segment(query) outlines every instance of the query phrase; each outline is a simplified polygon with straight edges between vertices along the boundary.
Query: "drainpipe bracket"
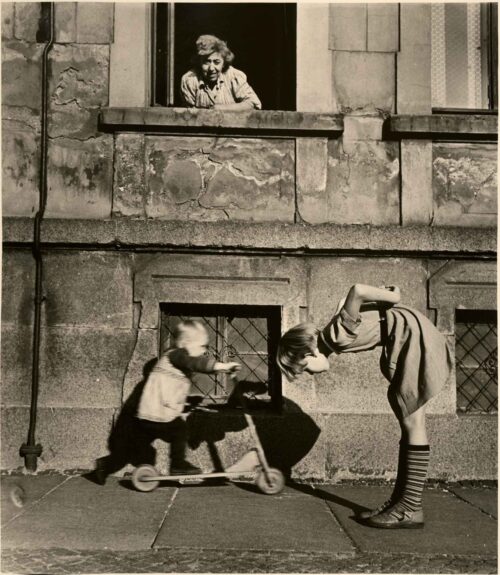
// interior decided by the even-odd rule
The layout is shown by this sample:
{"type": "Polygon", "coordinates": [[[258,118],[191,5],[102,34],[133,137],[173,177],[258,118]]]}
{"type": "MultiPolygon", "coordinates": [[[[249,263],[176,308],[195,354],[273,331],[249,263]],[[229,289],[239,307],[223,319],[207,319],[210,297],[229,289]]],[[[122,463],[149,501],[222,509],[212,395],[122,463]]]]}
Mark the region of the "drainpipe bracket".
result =
{"type": "Polygon", "coordinates": [[[41,454],[43,449],[41,445],[42,444],[31,445],[24,443],[21,447],[19,452],[22,457],[26,456],[27,455],[34,455],[38,458],[41,454]]]}

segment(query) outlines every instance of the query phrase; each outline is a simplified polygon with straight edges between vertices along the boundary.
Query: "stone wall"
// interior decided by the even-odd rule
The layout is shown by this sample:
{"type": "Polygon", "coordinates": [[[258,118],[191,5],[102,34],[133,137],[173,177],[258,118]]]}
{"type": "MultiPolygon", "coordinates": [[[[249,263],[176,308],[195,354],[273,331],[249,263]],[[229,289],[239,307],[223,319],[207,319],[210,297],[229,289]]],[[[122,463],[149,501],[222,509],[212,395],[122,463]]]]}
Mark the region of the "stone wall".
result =
{"type": "MultiPolygon", "coordinates": [[[[406,302],[430,316],[454,346],[454,309],[494,309],[496,305],[496,144],[469,140],[462,134],[458,143],[432,141],[432,135],[394,139],[385,134],[386,120],[396,113],[423,114],[430,113],[430,10],[426,4],[363,4],[301,5],[298,61],[298,101],[308,112],[261,111],[236,115],[181,110],[126,110],[123,121],[112,124],[101,121],[108,106],[146,106],[145,68],[147,5],[132,5],[141,33],[132,34],[125,4],[56,3],[56,40],[49,56],[48,199],[42,230],[44,270],[39,404],[36,440],[44,446],[38,469],[90,469],[96,457],[106,454],[109,432],[130,405],[147,364],[158,352],[160,302],[175,302],[281,306],[284,329],[305,318],[324,324],[351,283],[400,284],[406,302]],[[311,31],[318,13],[327,18],[321,22],[321,54],[316,58],[303,31],[311,31]]],[[[40,149],[41,70],[43,17],[40,3],[2,3],[2,192],[4,227],[2,310],[2,470],[22,467],[19,448],[26,439],[30,399],[34,287],[33,218],[38,209],[40,149]]],[[[283,382],[284,415],[256,415],[256,424],[271,463],[292,470],[297,477],[321,479],[390,477],[394,474],[399,429],[386,400],[386,383],[379,372],[377,352],[339,358],[331,371],[315,378],[305,375],[293,383],[283,382]]],[[[496,416],[456,416],[454,381],[430,405],[429,427],[435,452],[429,476],[437,478],[496,478],[496,416]]],[[[221,417],[204,414],[191,418],[195,456],[203,465],[210,466],[208,443],[214,442],[225,465],[251,446],[251,437],[240,414],[221,417]]],[[[159,465],[165,467],[166,447],[159,446],[159,465]]]]}

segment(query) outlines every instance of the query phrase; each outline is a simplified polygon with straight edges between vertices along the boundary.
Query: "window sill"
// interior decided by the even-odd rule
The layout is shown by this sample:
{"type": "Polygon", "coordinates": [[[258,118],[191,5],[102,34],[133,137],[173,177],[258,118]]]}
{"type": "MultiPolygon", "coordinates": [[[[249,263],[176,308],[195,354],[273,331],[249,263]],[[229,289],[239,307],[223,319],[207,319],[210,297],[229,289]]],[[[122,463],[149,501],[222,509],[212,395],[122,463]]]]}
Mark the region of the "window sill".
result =
{"type": "Polygon", "coordinates": [[[423,139],[440,141],[445,140],[450,141],[498,141],[498,116],[490,114],[433,114],[429,115],[395,115],[387,119],[384,125],[384,139],[423,139]]]}
{"type": "Polygon", "coordinates": [[[100,129],[106,132],[116,132],[129,131],[152,133],[173,133],[208,134],[221,133],[229,135],[246,135],[294,137],[305,136],[339,137],[343,130],[343,119],[341,115],[269,110],[222,111],[190,108],[106,108],[101,110],[99,121],[100,129]]]}

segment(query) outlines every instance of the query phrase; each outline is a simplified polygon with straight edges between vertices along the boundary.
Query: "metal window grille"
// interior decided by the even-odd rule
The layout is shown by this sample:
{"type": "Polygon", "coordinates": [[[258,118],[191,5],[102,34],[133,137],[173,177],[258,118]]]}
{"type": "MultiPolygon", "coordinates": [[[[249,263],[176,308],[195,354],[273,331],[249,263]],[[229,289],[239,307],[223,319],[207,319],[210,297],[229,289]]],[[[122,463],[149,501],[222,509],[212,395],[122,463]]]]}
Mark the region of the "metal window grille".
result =
{"type": "MultiPolygon", "coordinates": [[[[161,338],[160,345],[162,350],[170,347],[172,331],[179,322],[187,319],[198,320],[204,325],[209,336],[208,353],[218,361],[225,362],[236,361],[243,367],[236,377],[239,382],[243,382],[247,401],[252,407],[270,407],[279,409],[281,402],[281,379],[279,371],[274,360],[280,335],[281,313],[279,306],[246,306],[187,304],[162,304],[161,338]]],[[[216,404],[225,403],[231,395],[235,384],[227,374],[198,374],[192,376],[194,394],[202,396],[205,404],[216,404]]]]}
{"type": "Polygon", "coordinates": [[[497,390],[498,386],[497,369],[497,325],[496,312],[468,310],[457,310],[455,332],[456,339],[455,352],[456,359],[457,411],[466,412],[497,413],[497,390]]]}

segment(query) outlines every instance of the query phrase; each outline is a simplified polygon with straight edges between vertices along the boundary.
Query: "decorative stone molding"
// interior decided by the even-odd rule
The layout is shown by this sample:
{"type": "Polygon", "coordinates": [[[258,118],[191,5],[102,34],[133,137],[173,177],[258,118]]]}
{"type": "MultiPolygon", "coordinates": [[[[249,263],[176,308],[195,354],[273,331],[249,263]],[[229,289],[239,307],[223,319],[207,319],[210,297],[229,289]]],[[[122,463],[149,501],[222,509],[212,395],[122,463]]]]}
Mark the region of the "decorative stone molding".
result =
{"type": "Polygon", "coordinates": [[[429,280],[429,306],[437,310],[437,327],[441,332],[453,335],[455,331],[455,309],[483,310],[497,310],[497,269],[496,262],[478,261],[466,261],[450,260],[441,267],[429,280]]]}

